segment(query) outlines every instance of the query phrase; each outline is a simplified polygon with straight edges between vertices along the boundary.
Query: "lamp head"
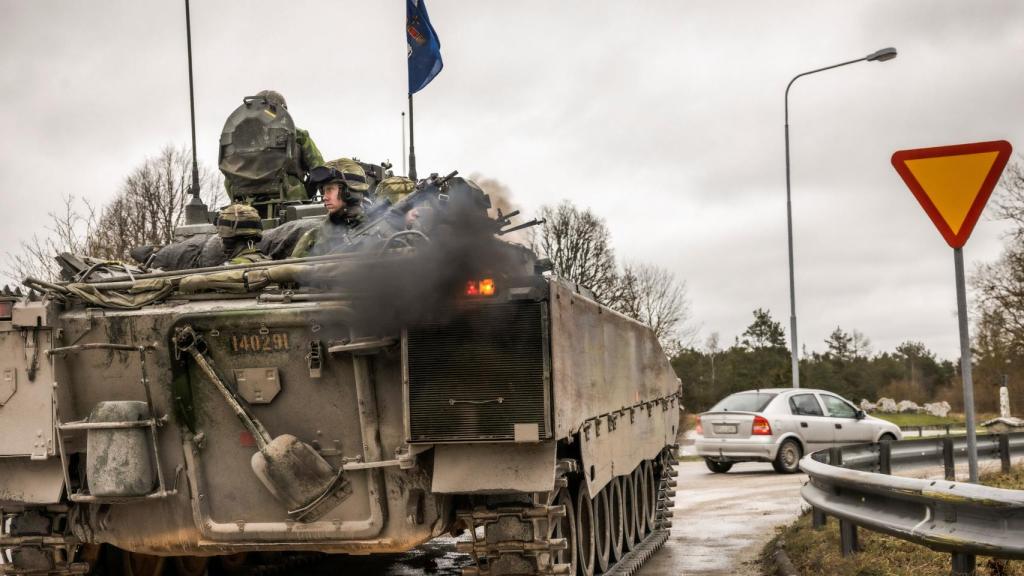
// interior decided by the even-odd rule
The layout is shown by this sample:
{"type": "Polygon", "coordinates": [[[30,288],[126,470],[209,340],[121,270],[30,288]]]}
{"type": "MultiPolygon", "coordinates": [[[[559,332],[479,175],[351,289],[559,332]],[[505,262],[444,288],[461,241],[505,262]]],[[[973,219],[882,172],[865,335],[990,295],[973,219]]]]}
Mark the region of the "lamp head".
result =
{"type": "Polygon", "coordinates": [[[897,56],[897,50],[892,47],[888,47],[879,50],[865,57],[867,61],[878,61],[882,62],[890,60],[897,56]]]}

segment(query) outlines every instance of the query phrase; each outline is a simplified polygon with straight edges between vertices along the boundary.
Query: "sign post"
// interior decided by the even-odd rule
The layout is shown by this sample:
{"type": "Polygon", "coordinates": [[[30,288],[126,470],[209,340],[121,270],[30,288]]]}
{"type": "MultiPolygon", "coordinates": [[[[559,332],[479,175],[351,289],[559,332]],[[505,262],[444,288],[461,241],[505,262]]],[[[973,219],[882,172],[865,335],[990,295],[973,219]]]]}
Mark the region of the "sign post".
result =
{"type": "Polygon", "coordinates": [[[969,472],[970,483],[978,482],[978,472],[972,368],[966,299],[963,248],[1001,175],[1012,150],[1010,143],[1005,141],[986,142],[899,151],[892,155],[891,163],[904,181],[954,252],[955,275],[961,356],[961,370],[966,423],[969,472]]]}

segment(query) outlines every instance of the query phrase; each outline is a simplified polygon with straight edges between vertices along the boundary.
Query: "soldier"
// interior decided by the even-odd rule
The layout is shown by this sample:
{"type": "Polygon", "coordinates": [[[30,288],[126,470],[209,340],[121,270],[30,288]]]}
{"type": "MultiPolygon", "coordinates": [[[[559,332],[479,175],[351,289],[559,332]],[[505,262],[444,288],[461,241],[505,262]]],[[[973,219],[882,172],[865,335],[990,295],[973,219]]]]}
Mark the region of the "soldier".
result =
{"type": "Polygon", "coordinates": [[[245,98],[242,105],[230,115],[221,134],[219,166],[224,176],[224,185],[232,201],[244,200],[258,205],[271,204],[285,200],[303,200],[311,197],[304,183],[310,170],[322,164],[324,159],[307,131],[295,127],[282,94],[272,90],[263,90],[254,96],[245,98]]]}
{"type": "Polygon", "coordinates": [[[218,234],[222,241],[226,265],[243,264],[270,260],[255,246],[262,238],[262,221],[257,211],[250,206],[235,203],[221,210],[218,216],[217,225],[218,234]]]}
{"type": "Polygon", "coordinates": [[[322,225],[309,231],[300,239],[292,253],[292,257],[317,256],[339,251],[353,245],[347,234],[363,220],[368,188],[365,172],[357,162],[347,158],[341,158],[328,162],[310,172],[310,181],[321,193],[324,206],[328,213],[322,225]]]}

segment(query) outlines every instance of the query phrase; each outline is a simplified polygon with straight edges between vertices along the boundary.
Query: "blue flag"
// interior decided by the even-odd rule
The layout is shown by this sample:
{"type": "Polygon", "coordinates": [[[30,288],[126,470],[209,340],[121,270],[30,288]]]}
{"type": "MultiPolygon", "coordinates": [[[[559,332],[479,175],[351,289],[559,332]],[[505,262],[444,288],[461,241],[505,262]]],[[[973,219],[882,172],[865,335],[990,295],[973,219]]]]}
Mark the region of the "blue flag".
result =
{"type": "Polygon", "coordinates": [[[407,15],[406,30],[408,50],[408,79],[409,93],[413,94],[424,88],[444,68],[440,52],[440,43],[436,33],[430,22],[424,0],[407,0],[407,15]]]}

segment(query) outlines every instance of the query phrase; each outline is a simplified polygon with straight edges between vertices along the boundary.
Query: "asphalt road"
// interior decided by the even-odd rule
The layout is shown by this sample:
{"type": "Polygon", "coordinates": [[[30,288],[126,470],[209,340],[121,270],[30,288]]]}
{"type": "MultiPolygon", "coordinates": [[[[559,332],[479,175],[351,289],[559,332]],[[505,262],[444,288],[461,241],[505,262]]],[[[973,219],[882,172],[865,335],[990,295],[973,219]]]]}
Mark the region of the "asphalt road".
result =
{"type": "Polygon", "coordinates": [[[807,478],[805,474],[783,475],[775,473],[769,463],[737,463],[728,474],[712,474],[701,461],[680,463],[677,468],[679,472],[674,519],[669,540],[638,572],[637,576],[756,575],[758,571],[755,561],[765,543],[774,536],[775,528],[793,521],[800,514],[803,502],[798,492],[807,478]]]}
{"type": "MultiPolygon", "coordinates": [[[[638,571],[638,576],[719,575],[757,575],[757,566],[753,563],[762,547],[774,534],[775,527],[792,521],[800,512],[803,502],[798,493],[806,478],[804,474],[780,475],[775,473],[769,464],[738,464],[727,475],[711,474],[702,462],[680,462],[674,520],[670,540],[638,571]]],[[[460,567],[467,565],[467,557],[454,551],[454,539],[443,538],[433,541],[406,554],[382,557],[331,557],[313,567],[306,568],[302,573],[321,576],[349,574],[393,576],[461,575],[460,567]]]]}

